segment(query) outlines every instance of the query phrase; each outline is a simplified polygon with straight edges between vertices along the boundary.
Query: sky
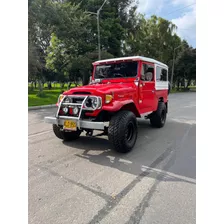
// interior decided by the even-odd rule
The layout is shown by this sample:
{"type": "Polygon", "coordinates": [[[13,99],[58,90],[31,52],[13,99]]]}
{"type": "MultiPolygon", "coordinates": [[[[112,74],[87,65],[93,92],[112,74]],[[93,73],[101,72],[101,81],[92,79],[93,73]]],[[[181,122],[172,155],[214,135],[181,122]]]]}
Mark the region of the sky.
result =
{"type": "Polygon", "coordinates": [[[143,14],[148,18],[153,14],[164,18],[171,21],[178,27],[177,32],[178,35],[183,39],[187,40],[189,44],[193,47],[196,47],[196,0],[139,0],[137,1],[139,2],[137,11],[143,14]]]}

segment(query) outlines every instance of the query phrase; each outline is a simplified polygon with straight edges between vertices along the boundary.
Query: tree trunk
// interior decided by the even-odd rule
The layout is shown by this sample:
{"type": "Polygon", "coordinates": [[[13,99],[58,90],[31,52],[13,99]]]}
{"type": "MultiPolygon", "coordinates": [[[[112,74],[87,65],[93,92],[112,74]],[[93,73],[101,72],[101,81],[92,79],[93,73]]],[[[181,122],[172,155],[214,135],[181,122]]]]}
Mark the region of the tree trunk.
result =
{"type": "Polygon", "coordinates": [[[86,73],[82,76],[82,80],[83,86],[86,85],[90,84],[89,83],[89,79],[91,72],[90,74],[86,73]]]}
{"type": "Polygon", "coordinates": [[[60,84],[62,89],[63,87],[64,89],[64,83],[63,82],[60,84]]]}
{"type": "Polygon", "coordinates": [[[31,83],[31,91],[35,90],[34,89],[33,80],[31,83]]]}
{"type": "Polygon", "coordinates": [[[177,79],[177,88],[178,92],[180,88],[180,81],[181,80],[177,79]]]}
{"type": "Polygon", "coordinates": [[[187,88],[190,86],[191,82],[191,80],[188,80],[187,84],[187,88]]]}
{"type": "Polygon", "coordinates": [[[43,92],[43,88],[41,80],[38,80],[38,82],[39,92],[42,93],[43,92]]]}
{"type": "Polygon", "coordinates": [[[51,82],[48,82],[48,89],[51,89],[52,87],[51,82]]]}

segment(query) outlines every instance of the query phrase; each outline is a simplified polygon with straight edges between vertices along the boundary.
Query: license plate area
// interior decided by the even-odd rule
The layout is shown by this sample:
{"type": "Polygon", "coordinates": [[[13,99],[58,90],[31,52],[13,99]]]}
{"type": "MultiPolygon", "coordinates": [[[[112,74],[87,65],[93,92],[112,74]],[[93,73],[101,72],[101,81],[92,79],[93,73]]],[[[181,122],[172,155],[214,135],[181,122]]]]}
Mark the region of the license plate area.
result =
{"type": "Polygon", "coordinates": [[[77,129],[77,125],[75,121],[69,120],[65,120],[64,123],[63,129],[66,130],[76,131],[77,129]]]}

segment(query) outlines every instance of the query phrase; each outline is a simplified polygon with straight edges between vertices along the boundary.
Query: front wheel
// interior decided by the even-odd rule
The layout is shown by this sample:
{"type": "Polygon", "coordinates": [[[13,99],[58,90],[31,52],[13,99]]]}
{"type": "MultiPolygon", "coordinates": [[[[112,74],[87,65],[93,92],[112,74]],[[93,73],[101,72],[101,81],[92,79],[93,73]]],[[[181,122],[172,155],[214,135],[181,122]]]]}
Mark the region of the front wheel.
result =
{"type": "Polygon", "coordinates": [[[114,146],[114,148],[117,152],[126,153],[130,151],[131,151],[135,144],[137,138],[138,132],[137,125],[137,121],[136,117],[132,112],[128,111],[120,111],[111,118],[108,130],[108,137],[114,146]]]}
{"type": "Polygon", "coordinates": [[[60,139],[67,141],[71,141],[79,138],[79,137],[81,133],[81,131],[80,130],[69,132],[62,131],[61,129],[58,125],[54,124],[53,125],[53,130],[55,135],[60,139]]]}

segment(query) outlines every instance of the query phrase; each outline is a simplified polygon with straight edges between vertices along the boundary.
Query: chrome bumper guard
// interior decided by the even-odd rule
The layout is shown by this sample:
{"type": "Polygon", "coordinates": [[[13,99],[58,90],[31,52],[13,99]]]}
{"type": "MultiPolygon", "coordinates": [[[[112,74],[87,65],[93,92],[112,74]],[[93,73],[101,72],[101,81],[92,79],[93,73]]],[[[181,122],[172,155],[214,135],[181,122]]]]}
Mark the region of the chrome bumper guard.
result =
{"type": "Polygon", "coordinates": [[[76,118],[72,117],[60,116],[60,118],[52,117],[45,117],[44,120],[47,123],[59,125],[64,125],[64,121],[67,120],[74,120],[76,123],[78,128],[81,129],[85,129],[100,130],[104,130],[104,122],[95,122],[83,120],[79,120],[76,118]]]}
{"type": "MultiPolygon", "coordinates": [[[[67,120],[72,120],[76,122],[77,126],[77,128],[82,129],[102,130],[104,130],[105,125],[104,122],[95,122],[87,120],[83,120],[81,119],[81,115],[85,101],[87,100],[88,96],[76,95],[66,95],[68,96],[64,96],[59,104],[56,115],[55,117],[45,117],[44,120],[47,123],[59,125],[64,125],[64,121],[67,120]],[[59,116],[59,111],[61,107],[66,105],[67,106],[78,106],[80,110],[78,116],[74,117],[70,116],[59,116]],[[64,102],[64,101],[66,97],[75,99],[80,101],[82,102],[76,103],[68,103],[64,102]]],[[[97,97],[95,96],[90,96],[93,97],[97,97]]]]}

